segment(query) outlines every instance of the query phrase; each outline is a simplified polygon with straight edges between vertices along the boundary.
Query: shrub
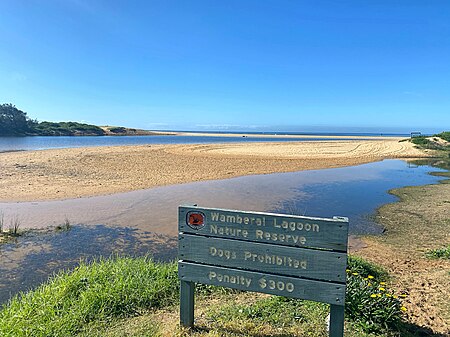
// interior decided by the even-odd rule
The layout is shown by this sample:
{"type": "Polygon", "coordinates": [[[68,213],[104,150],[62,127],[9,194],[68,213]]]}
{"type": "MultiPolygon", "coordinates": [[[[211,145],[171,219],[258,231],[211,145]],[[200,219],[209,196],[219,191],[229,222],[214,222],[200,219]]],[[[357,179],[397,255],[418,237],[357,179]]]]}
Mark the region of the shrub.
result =
{"type": "Polygon", "coordinates": [[[443,248],[431,250],[431,251],[426,252],[426,256],[429,258],[436,259],[440,258],[445,259],[450,259],[450,245],[448,246],[443,248]]]}
{"type": "Polygon", "coordinates": [[[367,332],[378,332],[389,328],[394,327],[400,323],[403,313],[407,309],[402,306],[400,298],[393,291],[388,289],[385,281],[387,277],[387,273],[381,268],[360,258],[354,257],[349,257],[347,273],[347,282],[346,305],[345,309],[347,317],[356,322],[367,332]]]}
{"type": "Polygon", "coordinates": [[[74,122],[41,122],[36,125],[35,130],[39,135],[60,136],[67,136],[80,134],[97,135],[104,135],[104,130],[97,126],[82,123],[74,122]]]}
{"type": "Polygon", "coordinates": [[[412,143],[417,144],[415,145],[420,145],[425,146],[430,144],[431,143],[429,139],[428,139],[424,136],[419,136],[411,139],[412,143]]]}
{"type": "Polygon", "coordinates": [[[126,128],[122,127],[113,127],[108,130],[111,131],[113,133],[126,133],[127,129],[126,131],[126,128]]]}
{"type": "Polygon", "coordinates": [[[449,142],[450,142],[450,133],[448,130],[447,132],[443,132],[435,135],[433,135],[439,137],[449,142]]]}

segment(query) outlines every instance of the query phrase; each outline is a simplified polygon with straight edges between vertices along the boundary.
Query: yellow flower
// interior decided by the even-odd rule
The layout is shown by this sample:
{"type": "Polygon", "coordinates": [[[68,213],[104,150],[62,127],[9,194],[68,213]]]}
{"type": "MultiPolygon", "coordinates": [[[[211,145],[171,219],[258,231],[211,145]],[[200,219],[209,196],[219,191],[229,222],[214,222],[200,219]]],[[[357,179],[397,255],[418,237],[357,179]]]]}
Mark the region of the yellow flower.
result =
{"type": "Polygon", "coordinates": [[[378,297],[381,297],[381,294],[377,294],[378,297]]]}
{"type": "Polygon", "coordinates": [[[370,275],[368,275],[369,280],[370,279],[373,279],[374,277],[370,275]]]}
{"type": "Polygon", "coordinates": [[[407,311],[407,310],[403,305],[400,309],[405,312],[407,311]]]}
{"type": "Polygon", "coordinates": [[[405,298],[408,296],[405,294],[401,294],[400,297],[405,298]]]}
{"type": "Polygon", "coordinates": [[[385,291],[385,288],[381,287],[379,287],[380,292],[381,291],[385,291]]]}
{"type": "Polygon", "coordinates": [[[393,298],[397,299],[399,297],[397,295],[393,295],[393,298]]]}
{"type": "Polygon", "coordinates": [[[387,298],[388,297],[391,297],[391,294],[387,294],[389,293],[385,294],[387,298]]]}
{"type": "Polygon", "coordinates": [[[346,270],[347,273],[351,272],[351,270],[347,269],[346,270]]]}
{"type": "Polygon", "coordinates": [[[381,282],[378,284],[382,285],[386,285],[386,283],[385,282],[381,282]]]}
{"type": "Polygon", "coordinates": [[[371,298],[375,298],[378,296],[375,294],[371,294],[370,296],[371,298]]]}
{"type": "Polygon", "coordinates": [[[352,275],[358,275],[358,273],[354,272],[353,271],[352,275]]]}
{"type": "Polygon", "coordinates": [[[372,286],[372,283],[368,283],[368,286],[372,286]]]}

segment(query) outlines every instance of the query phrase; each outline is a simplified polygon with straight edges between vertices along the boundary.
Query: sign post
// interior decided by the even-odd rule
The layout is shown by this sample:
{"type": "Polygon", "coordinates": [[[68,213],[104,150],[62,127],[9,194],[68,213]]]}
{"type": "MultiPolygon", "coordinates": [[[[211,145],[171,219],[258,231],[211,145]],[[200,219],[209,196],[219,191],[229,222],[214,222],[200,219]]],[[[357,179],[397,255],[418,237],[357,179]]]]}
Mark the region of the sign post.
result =
{"type": "Polygon", "coordinates": [[[199,283],[328,303],[330,304],[330,337],[343,337],[346,278],[348,219],[343,217],[325,218],[316,218],[279,214],[204,208],[193,206],[179,206],[179,277],[181,281],[180,324],[186,327],[192,327],[194,323],[194,303],[195,283],[199,283]]]}

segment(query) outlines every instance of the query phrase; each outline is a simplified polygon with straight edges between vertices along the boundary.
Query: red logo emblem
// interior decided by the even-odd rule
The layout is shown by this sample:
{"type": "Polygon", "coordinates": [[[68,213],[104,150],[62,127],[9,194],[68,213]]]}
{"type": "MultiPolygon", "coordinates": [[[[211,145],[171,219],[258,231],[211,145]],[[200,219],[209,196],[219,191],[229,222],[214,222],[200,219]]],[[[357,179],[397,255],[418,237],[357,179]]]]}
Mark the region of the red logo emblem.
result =
{"type": "Polygon", "coordinates": [[[192,229],[198,230],[204,227],[205,225],[205,216],[203,213],[199,212],[188,212],[187,216],[186,221],[189,227],[194,228],[192,229]]]}

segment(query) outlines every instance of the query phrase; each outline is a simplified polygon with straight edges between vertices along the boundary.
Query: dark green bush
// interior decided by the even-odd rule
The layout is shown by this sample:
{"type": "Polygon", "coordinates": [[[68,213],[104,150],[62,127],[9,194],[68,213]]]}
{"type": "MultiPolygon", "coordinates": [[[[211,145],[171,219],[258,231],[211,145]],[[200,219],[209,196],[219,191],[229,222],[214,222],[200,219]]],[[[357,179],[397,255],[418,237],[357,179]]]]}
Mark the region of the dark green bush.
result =
{"type": "Polygon", "coordinates": [[[127,131],[126,128],[122,127],[113,127],[108,129],[113,133],[125,133],[127,131]]]}
{"type": "Polygon", "coordinates": [[[428,139],[424,136],[417,136],[419,137],[414,137],[411,139],[412,143],[417,144],[415,145],[420,145],[425,146],[430,144],[431,143],[429,139],[428,139]]]}
{"type": "Polygon", "coordinates": [[[59,136],[84,135],[84,134],[93,135],[97,135],[99,136],[104,134],[104,132],[101,128],[94,125],[87,124],[75,122],[57,122],[59,123],[51,122],[41,122],[36,125],[34,129],[36,133],[40,135],[59,136]]]}
{"type": "Polygon", "coordinates": [[[448,132],[443,132],[435,135],[433,136],[439,137],[449,142],[450,142],[450,132],[446,131],[448,132]]]}

